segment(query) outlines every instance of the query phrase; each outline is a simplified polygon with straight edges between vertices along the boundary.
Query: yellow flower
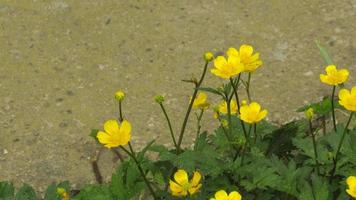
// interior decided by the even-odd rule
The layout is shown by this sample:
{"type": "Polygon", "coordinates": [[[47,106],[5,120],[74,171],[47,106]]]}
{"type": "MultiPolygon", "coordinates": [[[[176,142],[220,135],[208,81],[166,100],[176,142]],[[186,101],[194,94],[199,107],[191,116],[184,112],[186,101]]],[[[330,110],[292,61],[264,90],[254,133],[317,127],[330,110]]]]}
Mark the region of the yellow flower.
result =
{"type": "Polygon", "coordinates": [[[202,92],[200,92],[196,97],[194,100],[193,104],[193,108],[196,109],[207,109],[209,107],[209,103],[207,101],[207,97],[206,93],[202,92]]]}
{"type": "Polygon", "coordinates": [[[312,120],[314,116],[314,109],[312,108],[310,108],[305,111],[305,116],[306,116],[308,120],[312,120]]]}
{"type": "Polygon", "coordinates": [[[57,194],[61,196],[62,198],[62,200],[69,200],[69,196],[65,189],[63,188],[57,188],[57,194]]]}
{"type": "MultiPolygon", "coordinates": [[[[226,114],[228,113],[227,107],[227,103],[226,101],[223,101],[218,105],[218,109],[219,113],[226,114]]],[[[231,100],[230,104],[231,114],[236,114],[238,109],[238,108],[237,104],[235,100],[231,100]]]]}
{"type": "Polygon", "coordinates": [[[226,79],[228,79],[242,72],[243,70],[243,66],[240,61],[240,58],[236,56],[228,56],[227,60],[224,56],[219,56],[214,60],[214,64],[215,68],[213,69],[211,69],[211,74],[212,73],[217,76],[226,79]]]}
{"type": "Polygon", "coordinates": [[[118,101],[122,101],[125,97],[125,93],[122,91],[118,91],[115,93],[115,97],[118,101]]]}
{"type": "Polygon", "coordinates": [[[349,176],[346,181],[348,186],[348,189],[346,191],[349,195],[355,198],[356,198],[356,176],[349,176]]]}
{"type": "Polygon", "coordinates": [[[221,190],[215,193],[215,198],[210,198],[210,200],[241,200],[242,198],[242,196],[236,191],[234,191],[229,194],[224,190],[221,190]]]}
{"type": "Polygon", "coordinates": [[[339,92],[339,104],[346,108],[347,110],[352,111],[356,111],[356,86],[355,86],[351,89],[351,93],[349,90],[345,89],[341,89],[339,92]]]}
{"type": "Polygon", "coordinates": [[[261,112],[261,107],[258,103],[254,102],[253,102],[248,105],[242,105],[240,109],[240,116],[243,121],[251,124],[256,123],[260,121],[265,118],[268,113],[268,111],[266,110],[262,110],[261,112]]]}
{"type": "Polygon", "coordinates": [[[213,53],[209,52],[206,52],[204,55],[204,60],[208,62],[212,61],[214,57],[213,53]]]}
{"type": "Polygon", "coordinates": [[[130,140],[131,136],[131,125],[128,121],[124,120],[121,124],[120,127],[116,120],[109,120],[105,122],[104,127],[105,132],[101,131],[98,132],[97,137],[100,143],[104,145],[105,147],[110,148],[128,144],[130,140]]]}
{"type": "Polygon", "coordinates": [[[193,176],[190,182],[188,179],[188,175],[186,171],[181,169],[179,169],[174,175],[174,182],[173,180],[169,180],[169,185],[173,196],[183,196],[192,195],[198,192],[202,185],[200,182],[201,178],[201,175],[198,171],[194,172],[193,176]]]}
{"type": "Polygon", "coordinates": [[[262,62],[259,57],[259,53],[257,53],[253,54],[253,47],[249,45],[243,44],[245,45],[241,45],[239,51],[232,47],[228,49],[227,54],[229,56],[238,56],[240,59],[240,61],[243,65],[243,71],[250,72],[252,72],[262,65],[262,62]]]}
{"type": "Polygon", "coordinates": [[[325,68],[326,74],[320,74],[320,81],[326,84],[336,86],[336,85],[344,83],[348,78],[349,74],[349,71],[345,69],[343,69],[337,70],[336,66],[334,65],[329,65],[325,68]]]}

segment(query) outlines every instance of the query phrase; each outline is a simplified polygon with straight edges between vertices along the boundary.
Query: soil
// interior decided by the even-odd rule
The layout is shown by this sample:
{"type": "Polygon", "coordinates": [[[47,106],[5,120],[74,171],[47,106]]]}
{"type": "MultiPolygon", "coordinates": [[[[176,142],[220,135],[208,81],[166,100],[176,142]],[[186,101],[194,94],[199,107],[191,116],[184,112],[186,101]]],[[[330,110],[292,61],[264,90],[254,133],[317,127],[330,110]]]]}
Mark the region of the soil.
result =
{"type": "MultiPolygon", "coordinates": [[[[11,180],[18,186],[25,182],[42,192],[52,181],[69,180],[75,189],[96,181],[89,162],[100,148],[89,135],[92,128],[102,129],[104,121],[118,116],[118,105],[113,96],[118,89],[124,90],[127,94],[124,104],[124,115],[133,125],[133,146],[137,149],[154,138],[159,143],[170,145],[170,137],[164,117],[154,99],[155,94],[163,94],[166,98],[166,108],[173,122],[174,130],[179,131],[193,86],[180,80],[200,76],[204,63],[202,56],[205,51],[223,52],[231,46],[238,47],[242,44],[252,44],[265,64],[252,75],[252,98],[269,110],[268,120],[277,123],[282,123],[298,117],[295,110],[306,103],[319,100],[332,92],[330,87],[320,83],[319,74],[324,72],[325,64],[315,44],[316,39],[327,47],[338,67],[349,69],[351,73],[347,88],[355,84],[356,64],[356,0],[327,1],[317,0],[305,0],[295,1],[273,0],[268,1],[250,0],[231,1],[223,0],[204,1],[200,0],[162,1],[147,0],[139,1],[95,0],[53,0],[49,1],[35,0],[0,0],[0,181],[11,180]]],[[[107,182],[117,162],[113,153],[105,150],[99,162],[107,182]]],[[[210,109],[203,118],[203,130],[212,131],[217,124],[210,109]]],[[[190,144],[196,129],[195,117],[192,113],[184,144],[190,144]]],[[[219,86],[223,81],[208,72],[204,85],[219,86]]],[[[220,100],[210,94],[209,99],[213,104],[220,100]]]]}

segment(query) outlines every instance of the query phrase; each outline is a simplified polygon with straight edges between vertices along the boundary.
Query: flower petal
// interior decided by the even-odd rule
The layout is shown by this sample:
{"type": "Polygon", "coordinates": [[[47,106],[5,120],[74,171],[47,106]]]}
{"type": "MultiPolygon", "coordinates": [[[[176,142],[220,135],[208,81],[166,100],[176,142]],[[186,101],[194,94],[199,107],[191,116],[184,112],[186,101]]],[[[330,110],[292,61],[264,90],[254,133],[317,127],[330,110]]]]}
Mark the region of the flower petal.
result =
{"type": "Polygon", "coordinates": [[[174,196],[184,196],[188,194],[185,191],[185,195],[184,195],[184,191],[183,187],[174,182],[175,181],[169,180],[169,185],[170,189],[172,192],[174,196]]]}
{"type": "Polygon", "coordinates": [[[354,97],[356,97],[356,86],[355,86],[353,87],[352,87],[351,91],[351,95],[354,97]]]}
{"type": "Polygon", "coordinates": [[[198,172],[194,172],[191,182],[192,187],[193,186],[197,186],[200,182],[201,178],[201,174],[198,172]]]}
{"type": "Polygon", "coordinates": [[[126,121],[128,120],[123,120],[120,127],[120,133],[123,134],[130,134],[131,132],[131,126],[130,122],[126,121]]]}
{"type": "Polygon", "coordinates": [[[258,119],[256,120],[260,121],[266,117],[268,113],[268,111],[266,110],[262,110],[258,115],[258,119]]]}
{"type": "Polygon", "coordinates": [[[326,72],[329,76],[329,74],[337,72],[336,66],[334,65],[328,65],[325,69],[326,72]]]}
{"type": "Polygon", "coordinates": [[[105,145],[106,144],[111,143],[111,136],[108,134],[104,132],[100,131],[97,133],[97,137],[100,143],[105,145]]]}
{"type": "Polygon", "coordinates": [[[189,194],[192,195],[198,192],[202,185],[203,184],[198,184],[197,186],[191,187],[190,187],[188,191],[189,191],[189,194]]]}
{"type": "Polygon", "coordinates": [[[340,100],[342,100],[348,98],[350,96],[350,92],[346,89],[342,89],[339,91],[339,95],[338,95],[340,100]]]}
{"type": "Polygon", "coordinates": [[[320,80],[321,82],[326,84],[333,85],[331,84],[330,83],[328,79],[328,76],[323,74],[320,74],[320,80]]]}
{"type": "Polygon", "coordinates": [[[109,134],[113,134],[118,133],[119,129],[119,126],[116,120],[109,120],[105,122],[104,127],[105,132],[109,134]]]}
{"type": "Polygon", "coordinates": [[[349,176],[346,181],[348,186],[351,187],[352,186],[356,186],[356,176],[349,176]]]}
{"type": "Polygon", "coordinates": [[[253,51],[253,47],[249,45],[241,45],[239,51],[240,56],[243,57],[250,57],[252,55],[253,51]]]}
{"type": "Polygon", "coordinates": [[[225,200],[227,197],[228,199],[228,195],[225,190],[219,190],[219,191],[215,193],[215,198],[218,200],[225,200]]]}
{"type": "Polygon", "coordinates": [[[231,47],[227,50],[226,54],[229,56],[239,56],[239,52],[237,51],[238,50],[232,47],[231,47]]]}
{"type": "Polygon", "coordinates": [[[227,61],[225,57],[223,56],[219,56],[214,60],[214,64],[215,68],[219,69],[223,69],[227,64],[227,61]]]}
{"type": "Polygon", "coordinates": [[[257,102],[252,102],[249,106],[252,112],[253,111],[257,113],[260,111],[261,107],[257,102]]]}
{"type": "Polygon", "coordinates": [[[234,191],[230,193],[228,197],[228,200],[241,200],[242,198],[242,196],[240,195],[241,194],[236,191],[234,191]]]}
{"type": "Polygon", "coordinates": [[[174,175],[174,179],[176,182],[177,183],[181,185],[182,186],[188,183],[189,182],[188,179],[188,175],[186,171],[185,170],[181,170],[181,169],[177,171],[174,175]]]}

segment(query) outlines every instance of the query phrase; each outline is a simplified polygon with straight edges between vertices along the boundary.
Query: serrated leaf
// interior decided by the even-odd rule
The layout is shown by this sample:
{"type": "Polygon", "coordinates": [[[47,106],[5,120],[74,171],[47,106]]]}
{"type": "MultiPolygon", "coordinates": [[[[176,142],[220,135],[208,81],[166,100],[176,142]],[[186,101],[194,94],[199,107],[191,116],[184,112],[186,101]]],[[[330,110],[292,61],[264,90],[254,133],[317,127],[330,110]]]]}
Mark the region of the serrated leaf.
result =
{"type": "Polygon", "coordinates": [[[16,194],[15,196],[15,200],[37,200],[36,193],[32,187],[26,184],[24,184],[19,190],[16,194]]]}

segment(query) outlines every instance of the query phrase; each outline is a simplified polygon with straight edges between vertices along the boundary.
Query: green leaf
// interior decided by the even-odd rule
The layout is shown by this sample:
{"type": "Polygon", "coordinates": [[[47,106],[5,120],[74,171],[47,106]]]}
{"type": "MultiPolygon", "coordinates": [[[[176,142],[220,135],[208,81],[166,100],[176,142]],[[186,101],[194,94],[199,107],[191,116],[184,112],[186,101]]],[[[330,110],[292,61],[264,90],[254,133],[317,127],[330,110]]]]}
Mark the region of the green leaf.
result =
{"type": "Polygon", "coordinates": [[[7,200],[12,200],[14,197],[14,188],[12,184],[13,183],[7,182],[0,182],[0,199],[7,200]]]}
{"type": "Polygon", "coordinates": [[[46,189],[44,200],[61,200],[60,196],[57,193],[57,188],[64,188],[69,194],[70,189],[69,182],[67,181],[56,184],[55,182],[48,186],[47,191],[46,189]]]}
{"type": "Polygon", "coordinates": [[[19,190],[16,194],[15,199],[16,200],[37,200],[36,194],[33,188],[26,184],[24,184],[19,190]]]}
{"type": "Polygon", "coordinates": [[[114,199],[108,186],[104,185],[89,185],[91,186],[87,186],[82,189],[79,194],[74,197],[73,200],[113,200],[117,200],[115,199],[114,199]]]}
{"type": "Polygon", "coordinates": [[[92,129],[90,134],[90,138],[91,137],[96,141],[99,143],[97,136],[97,135],[99,131],[98,129],[92,129]]]}
{"type": "Polygon", "coordinates": [[[331,58],[326,49],[327,48],[325,48],[317,41],[316,40],[316,44],[320,52],[320,53],[324,60],[327,65],[329,65],[333,64],[333,62],[331,58]]]}
{"type": "Polygon", "coordinates": [[[224,94],[220,91],[216,89],[208,87],[200,87],[197,89],[204,91],[214,94],[216,94],[220,96],[224,97],[224,94]]]}

